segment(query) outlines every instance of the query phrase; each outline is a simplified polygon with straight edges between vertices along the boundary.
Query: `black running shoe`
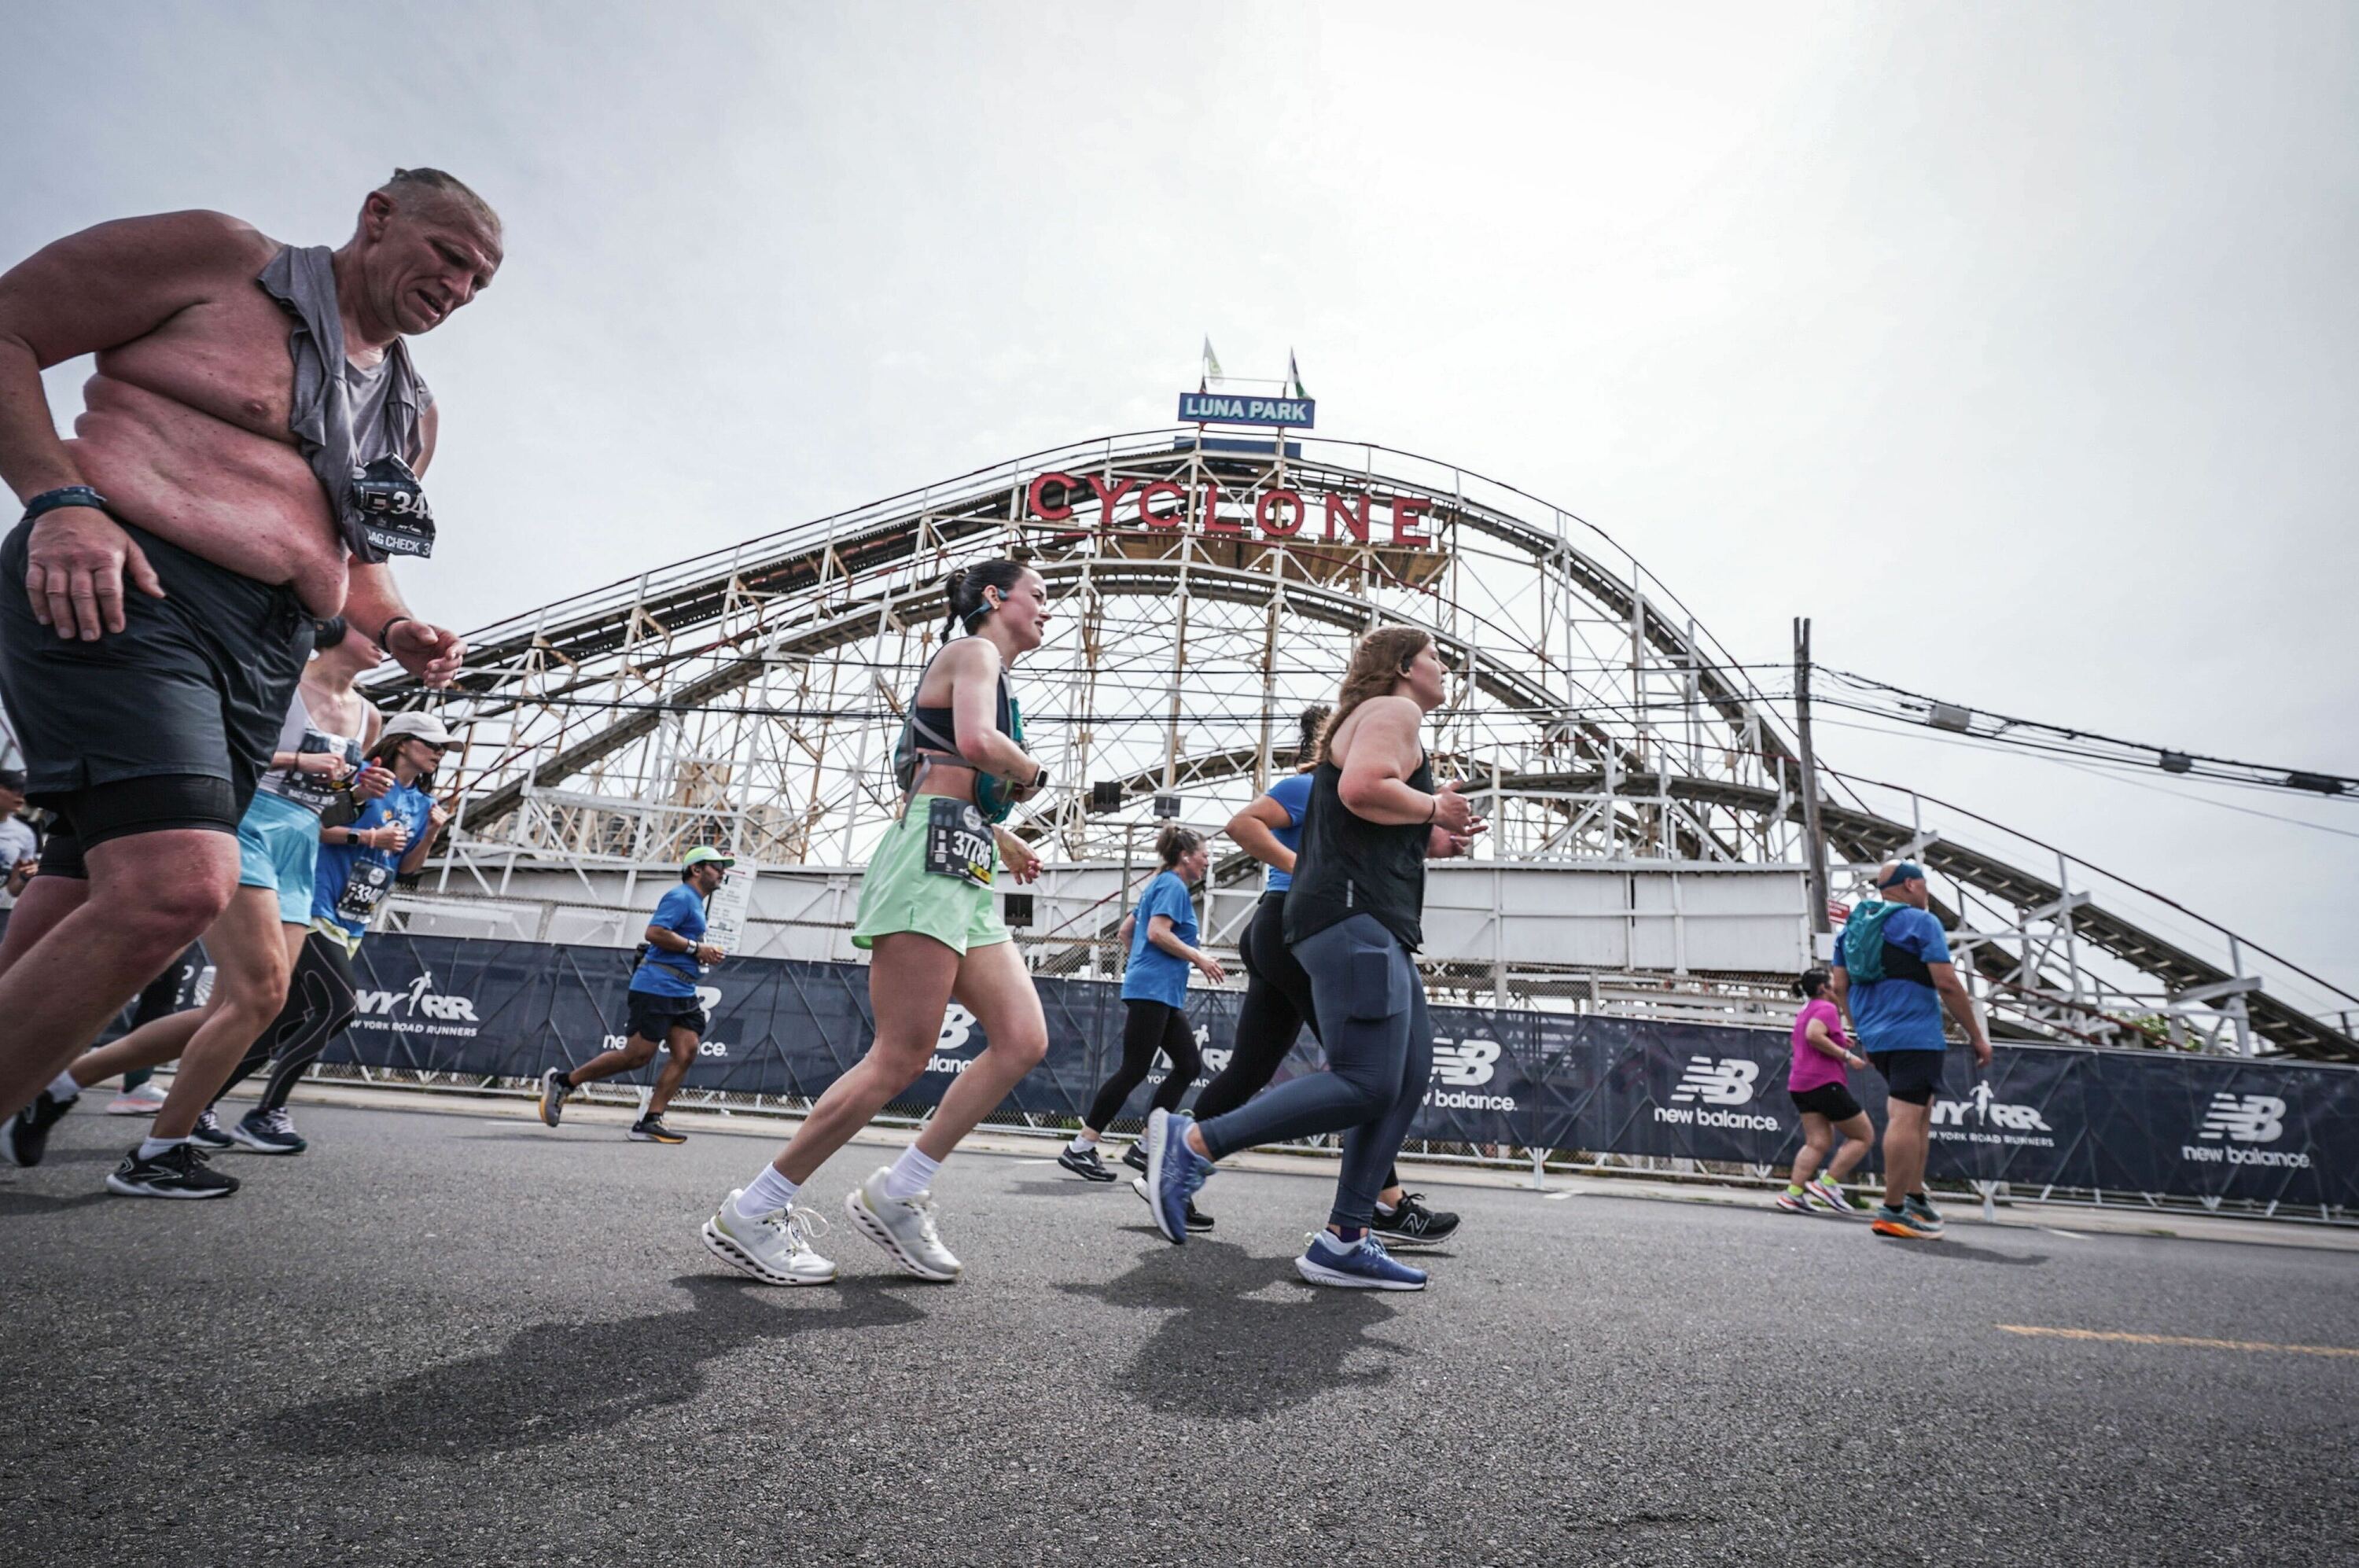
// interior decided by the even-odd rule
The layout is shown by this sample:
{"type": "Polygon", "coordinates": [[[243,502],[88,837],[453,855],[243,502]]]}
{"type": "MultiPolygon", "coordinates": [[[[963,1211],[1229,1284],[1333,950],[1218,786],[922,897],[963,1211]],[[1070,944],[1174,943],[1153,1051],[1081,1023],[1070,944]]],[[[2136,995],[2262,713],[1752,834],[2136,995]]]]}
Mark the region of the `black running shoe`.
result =
{"type": "Polygon", "coordinates": [[[37,1167],[43,1158],[50,1130],[76,1102],[79,1096],[60,1100],[45,1088],[35,1101],[0,1125],[0,1161],[24,1168],[37,1167]]]}
{"type": "Polygon", "coordinates": [[[1117,1175],[1104,1165],[1096,1149],[1076,1149],[1069,1146],[1060,1155],[1057,1162],[1064,1169],[1092,1182],[1112,1182],[1117,1180],[1117,1175]]]}
{"type": "Polygon", "coordinates": [[[545,1125],[553,1128],[560,1125],[563,1105],[573,1089],[563,1081],[569,1070],[550,1068],[541,1075],[538,1116],[545,1125]]]}
{"type": "Polygon", "coordinates": [[[106,1180],[107,1190],[119,1195],[184,1200],[215,1199],[229,1196],[239,1189],[237,1179],[210,1170],[205,1153],[190,1142],[173,1146],[151,1160],[141,1160],[136,1148],[106,1180]]]}
{"type": "MultiPolygon", "coordinates": [[[[1184,1225],[1189,1234],[1200,1234],[1212,1230],[1215,1224],[1213,1217],[1201,1212],[1190,1197],[1184,1214],[1184,1225]]],[[[1144,1177],[1132,1179],[1131,1189],[1153,1208],[1154,1200],[1144,1177]]]]}
{"type": "Polygon", "coordinates": [[[641,1117],[630,1127],[627,1136],[634,1141],[648,1141],[669,1145],[683,1144],[687,1139],[685,1135],[668,1128],[658,1114],[641,1117]]]}
{"type": "Polygon", "coordinates": [[[1421,1193],[1407,1193],[1395,1212],[1388,1216],[1378,1212],[1370,1229],[1387,1247],[1416,1247],[1439,1245],[1447,1241],[1460,1225],[1460,1216],[1453,1213],[1431,1211],[1424,1206],[1421,1193]]]}
{"type": "Polygon", "coordinates": [[[214,1110],[210,1106],[201,1112],[190,1135],[191,1140],[200,1149],[212,1151],[228,1150],[236,1147],[236,1141],[220,1127],[214,1110]]]}
{"type": "Polygon", "coordinates": [[[1147,1168],[1147,1160],[1143,1139],[1132,1144],[1122,1158],[1122,1164],[1144,1173],[1147,1168]]]}

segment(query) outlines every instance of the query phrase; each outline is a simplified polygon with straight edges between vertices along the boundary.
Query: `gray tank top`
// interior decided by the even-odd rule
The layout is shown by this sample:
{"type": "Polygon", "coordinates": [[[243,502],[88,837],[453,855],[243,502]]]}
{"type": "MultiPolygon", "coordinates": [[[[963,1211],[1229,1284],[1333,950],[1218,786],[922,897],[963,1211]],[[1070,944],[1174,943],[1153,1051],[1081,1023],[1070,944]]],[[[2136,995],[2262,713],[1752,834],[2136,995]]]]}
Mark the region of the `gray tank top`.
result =
{"type": "Polygon", "coordinates": [[[283,247],[257,277],[257,283],[294,321],[288,343],[294,366],[289,429],[328,497],[343,541],[353,556],[375,563],[397,554],[429,554],[430,525],[423,548],[372,524],[354,485],[371,464],[390,457],[412,466],[423,457],[422,416],[432,404],[431,393],[415,369],[404,341],[396,338],[379,365],[364,371],[349,364],[329,246],[283,247]]]}

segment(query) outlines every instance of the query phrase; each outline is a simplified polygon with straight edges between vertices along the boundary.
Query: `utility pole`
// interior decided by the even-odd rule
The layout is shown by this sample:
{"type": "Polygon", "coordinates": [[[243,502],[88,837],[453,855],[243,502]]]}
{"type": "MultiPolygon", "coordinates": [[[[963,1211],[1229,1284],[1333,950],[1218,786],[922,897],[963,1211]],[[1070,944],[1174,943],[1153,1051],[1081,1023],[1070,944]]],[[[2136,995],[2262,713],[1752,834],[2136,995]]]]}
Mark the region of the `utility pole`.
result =
{"type": "Polygon", "coordinates": [[[1799,616],[1793,621],[1797,725],[1799,748],[1811,929],[1817,935],[1831,935],[1830,894],[1819,789],[1812,737],[1810,701],[1810,619],[1799,616]]]}

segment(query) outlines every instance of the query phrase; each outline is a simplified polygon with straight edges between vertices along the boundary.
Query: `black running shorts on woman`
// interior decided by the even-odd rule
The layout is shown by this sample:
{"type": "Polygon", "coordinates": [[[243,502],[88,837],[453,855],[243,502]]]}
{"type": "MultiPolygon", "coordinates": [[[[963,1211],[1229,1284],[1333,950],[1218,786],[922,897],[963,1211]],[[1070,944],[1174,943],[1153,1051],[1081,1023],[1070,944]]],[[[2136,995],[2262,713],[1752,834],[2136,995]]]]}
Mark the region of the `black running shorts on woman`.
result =
{"type": "Polygon", "coordinates": [[[1798,1111],[1819,1115],[1839,1124],[1861,1114],[1862,1106],[1844,1083],[1832,1083],[1804,1091],[1789,1091],[1789,1097],[1798,1111]]]}
{"type": "Polygon", "coordinates": [[[37,621],[26,588],[29,534],[40,520],[19,524],[0,544],[0,697],[25,757],[28,799],[57,811],[64,822],[44,850],[44,871],[81,877],[80,850],[112,838],[171,828],[201,827],[234,833],[279,734],[311,646],[312,625],[294,592],[241,576],[131,525],[123,526],[148,560],[168,596],[158,601],[125,582],[124,630],[90,642],[60,637],[37,621]]]}
{"type": "Polygon", "coordinates": [[[627,1033],[660,1045],[666,1044],[670,1029],[685,1029],[701,1038],[710,1023],[697,998],[668,996],[636,990],[627,993],[628,1016],[627,1033]]]}

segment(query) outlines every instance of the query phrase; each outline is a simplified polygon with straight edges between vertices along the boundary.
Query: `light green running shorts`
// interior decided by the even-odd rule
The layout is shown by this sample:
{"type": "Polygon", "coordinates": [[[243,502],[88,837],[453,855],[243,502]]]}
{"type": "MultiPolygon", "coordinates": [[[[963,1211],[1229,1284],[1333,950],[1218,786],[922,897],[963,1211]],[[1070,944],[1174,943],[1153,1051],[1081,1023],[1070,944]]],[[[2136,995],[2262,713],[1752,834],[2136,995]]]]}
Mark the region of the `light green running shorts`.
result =
{"type": "MultiPolygon", "coordinates": [[[[933,938],[962,955],[972,949],[1009,942],[1011,937],[998,912],[993,889],[961,877],[926,870],[928,831],[937,800],[957,807],[966,804],[952,798],[920,794],[913,797],[902,820],[886,832],[864,874],[852,941],[855,947],[867,951],[877,937],[912,931],[933,938]]],[[[995,877],[998,857],[985,830],[981,862],[995,877]]]]}

